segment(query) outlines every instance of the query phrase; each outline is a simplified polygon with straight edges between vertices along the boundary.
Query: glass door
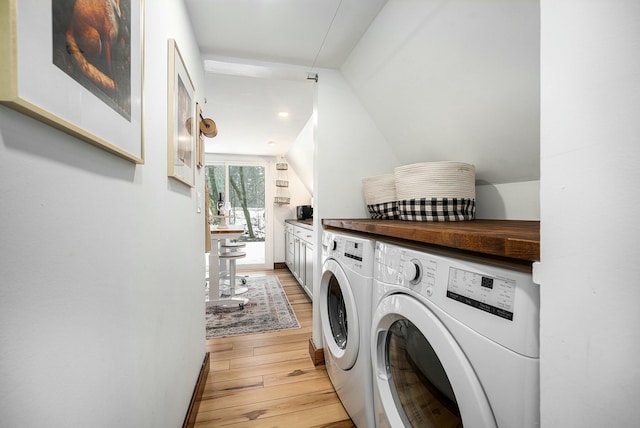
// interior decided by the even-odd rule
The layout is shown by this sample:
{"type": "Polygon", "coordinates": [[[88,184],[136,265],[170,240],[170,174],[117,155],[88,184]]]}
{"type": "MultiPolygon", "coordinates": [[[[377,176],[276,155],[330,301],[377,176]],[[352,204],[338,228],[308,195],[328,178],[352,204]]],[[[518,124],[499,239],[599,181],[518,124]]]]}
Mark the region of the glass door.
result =
{"type": "Polygon", "coordinates": [[[357,308],[354,296],[349,282],[344,271],[334,259],[327,259],[323,265],[323,273],[321,278],[319,299],[320,303],[320,317],[324,340],[324,346],[329,352],[337,367],[343,370],[350,370],[355,364],[359,354],[360,337],[357,308]]]}
{"type": "MultiPolygon", "coordinates": [[[[416,298],[399,293],[389,295],[381,300],[373,316],[372,328],[375,339],[372,360],[374,376],[377,427],[398,426],[428,428],[458,428],[464,425],[488,428],[495,428],[497,424],[487,397],[475,371],[458,341],[436,315],[416,298]]],[[[477,343],[462,334],[466,342],[477,343]]]]}
{"type": "MultiPolygon", "coordinates": [[[[224,214],[230,216],[227,220],[229,224],[243,227],[245,231],[237,241],[246,244],[245,250],[247,257],[237,260],[238,264],[261,268],[268,268],[267,243],[270,239],[268,229],[266,199],[266,164],[248,164],[221,162],[206,165],[206,178],[209,190],[210,202],[209,210],[211,215],[218,215],[217,207],[220,197],[226,203],[229,212],[224,214]]],[[[215,218],[213,224],[219,224],[219,219],[215,218]]]]}
{"type": "Polygon", "coordinates": [[[407,426],[431,428],[446,427],[462,427],[462,421],[457,401],[448,377],[438,357],[429,342],[412,322],[406,319],[400,319],[392,324],[388,331],[384,352],[391,386],[392,395],[397,408],[401,411],[401,417],[407,426]]]}

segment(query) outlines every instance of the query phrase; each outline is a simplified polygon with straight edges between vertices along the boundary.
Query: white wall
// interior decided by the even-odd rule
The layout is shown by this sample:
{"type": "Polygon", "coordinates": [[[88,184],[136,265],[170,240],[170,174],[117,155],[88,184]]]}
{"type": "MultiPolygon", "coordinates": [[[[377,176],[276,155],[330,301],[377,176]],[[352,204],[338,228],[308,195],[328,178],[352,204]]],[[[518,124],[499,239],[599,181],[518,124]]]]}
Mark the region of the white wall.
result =
{"type": "Polygon", "coordinates": [[[167,38],[176,38],[197,90],[202,81],[201,61],[182,1],[146,1],[146,31],[144,112],[145,116],[145,164],[136,165],[53,129],[5,107],[0,107],[0,276],[0,419],[3,426],[38,427],[177,427],[183,421],[205,352],[203,311],[204,259],[203,215],[196,213],[195,191],[167,177],[167,38]]]}
{"type": "Polygon", "coordinates": [[[637,305],[640,300],[640,239],[638,186],[640,182],[640,56],[640,3],[634,0],[587,1],[583,0],[541,0],[542,29],[541,226],[541,412],[543,427],[636,427],[640,418],[640,366],[637,359],[640,354],[640,312],[637,305]]]}
{"type": "Polygon", "coordinates": [[[298,136],[293,143],[286,155],[286,159],[297,172],[301,181],[310,193],[313,194],[313,162],[315,146],[313,130],[313,114],[307,122],[298,136]]]}
{"type": "Polygon", "coordinates": [[[389,0],[342,67],[342,72],[402,164],[431,161],[456,160],[475,164],[478,181],[490,184],[532,181],[539,180],[539,66],[539,0],[505,0],[483,1],[453,0],[389,0]]]}
{"type": "Polygon", "coordinates": [[[476,184],[476,209],[475,218],[480,219],[521,220],[540,220],[540,181],[533,181],[498,184],[476,184]]]}
{"type": "Polygon", "coordinates": [[[333,70],[320,70],[316,96],[315,138],[314,175],[314,219],[314,245],[316,261],[314,265],[314,321],[313,338],[316,346],[322,347],[320,324],[316,317],[317,311],[322,249],[321,243],[322,227],[319,220],[326,218],[362,218],[368,216],[362,190],[362,178],[390,172],[399,162],[379,130],[339,71],[333,70]]]}
{"type": "Polygon", "coordinates": [[[295,169],[290,164],[288,172],[290,199],[290,204],[286,205],[274,205],[274,263],[284,263],[285,259],[286,243],[284,238],[285,234],[285,220],[297,218],[296,206],[301,205],[311,205],[312,196],[307,188],[301,180],[295,169]]]}

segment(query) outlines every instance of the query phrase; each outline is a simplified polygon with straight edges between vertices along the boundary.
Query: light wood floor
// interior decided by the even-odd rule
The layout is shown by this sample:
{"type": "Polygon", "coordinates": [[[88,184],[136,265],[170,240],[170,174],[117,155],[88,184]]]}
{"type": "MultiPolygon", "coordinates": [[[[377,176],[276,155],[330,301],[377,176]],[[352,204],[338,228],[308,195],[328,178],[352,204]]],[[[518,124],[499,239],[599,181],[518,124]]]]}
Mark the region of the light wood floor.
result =
{"type": "Polygon", "coordinates": [[[311,302],[287,269],[245,272],[252,275],[278,275],[302,328],[282,331],[207,340],[207,350],[210,354],[210,371],[196,420],[196,427],[318,427],[345,428],[354,426],[336,394],[326,372],[325,366],[314,366],[309,355],[309,341],[312,329],[311,302]]]}

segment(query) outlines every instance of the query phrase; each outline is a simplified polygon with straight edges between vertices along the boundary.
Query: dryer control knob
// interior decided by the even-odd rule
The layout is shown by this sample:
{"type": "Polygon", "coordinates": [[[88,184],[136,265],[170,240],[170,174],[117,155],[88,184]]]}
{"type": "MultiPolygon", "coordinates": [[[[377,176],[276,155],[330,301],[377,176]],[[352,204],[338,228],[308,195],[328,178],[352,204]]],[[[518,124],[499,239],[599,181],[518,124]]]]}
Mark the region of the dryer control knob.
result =
{"type": "Polygon", "coordinates": [[[415,283],[418,278],[419,274],[419,267],[412,261],[404,261],[402,271],[405,280],[409,282],[415,283]]]}

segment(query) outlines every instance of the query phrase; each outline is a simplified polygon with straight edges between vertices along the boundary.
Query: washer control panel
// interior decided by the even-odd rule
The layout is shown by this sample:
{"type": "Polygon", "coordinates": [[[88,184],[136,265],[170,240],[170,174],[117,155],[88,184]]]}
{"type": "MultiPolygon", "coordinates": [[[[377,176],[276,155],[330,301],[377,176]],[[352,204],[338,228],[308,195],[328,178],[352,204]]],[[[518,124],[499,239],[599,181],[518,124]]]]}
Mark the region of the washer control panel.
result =
{"type": "Polygon", "coordinates": [[[499,264],[495,261],[467,254],[455,254],[451,251],[423,251],[378,241],[376,245],[374,275],[376,282],[375,299],[380,301],[385,295],[404,292],[424,299],[425,306],[443,311],[464,325],[516,352],[533,357],[539,355],[539,287],[533,283],[531,274],[506,263],[499,264]]]}
{"type": "Polygon", "coordinates": [[[500,317],[512,321],[513,317],[516,287],[516,281],[510,278],[489,276],[458,268],[450,267],[448,279],[446,296],[451,299],[500,317]]]}
{"type": "Polygon", "coordinates": [[[410,257],[404,257],[400,267],[400,272],[399,283],[427,297],[431,297],[434,290],[437,271],[437,261],[430,259],[421,259],[414,257],[410,257]]]}
{"type": "MultiPolygon", "coordinates": [[[[447,270],[446,294],[447,298],[499,317],[512,321],[513,316],[516,286],[516,281],[511,278],[495,276],[491,276],[464,268],[442,263],[447,270]]],[[[433,296],[438,270],[438,261],[436,257],[430,257],[426,254],[418,254],[406,250],[399,252],[400,260],[397,279],[398,284],[411,289],[420,294],[429,298],[433,296]]]]}

